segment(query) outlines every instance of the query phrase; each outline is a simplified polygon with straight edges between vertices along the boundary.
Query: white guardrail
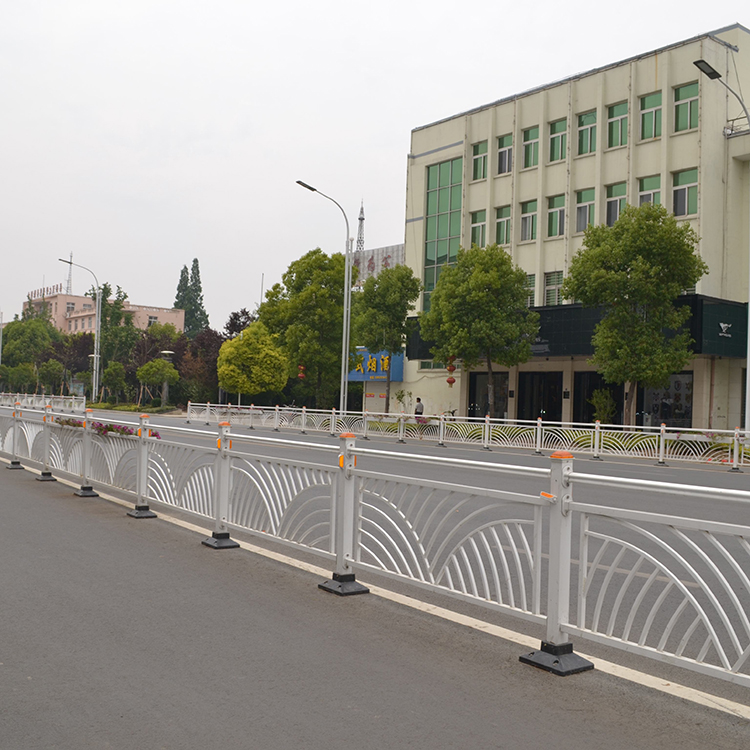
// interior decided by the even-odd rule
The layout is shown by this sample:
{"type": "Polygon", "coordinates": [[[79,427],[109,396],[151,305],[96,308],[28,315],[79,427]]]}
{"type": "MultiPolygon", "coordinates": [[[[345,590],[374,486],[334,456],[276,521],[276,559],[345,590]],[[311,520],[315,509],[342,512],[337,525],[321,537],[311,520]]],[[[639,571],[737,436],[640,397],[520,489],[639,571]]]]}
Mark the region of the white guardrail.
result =
{"type": "Polygon", "coordinates": [[[321,587],[342,595],[368,592],[355,576],[370,571],[545,625],[547,634],[540,649],[520,659],[561,675],[589,669],[592,665],[572,651],[571,637],[586,638],[750,687],[750,527],[708,519],[690,518],[581,502],[575,495],[580,486],[627,490],[629,499],[650,492],[642,506],[656,508],[653,493],[702,498],[706,511],[739,503],[750,508],[750,492],[592,475],[575,471],[571,453],[553,453],[549,468],[534,468],[377,450],[361,446],[351,433],[341,435],[338,444],[323,445],[266,436],[232,433],[229,423],[218,424],[217,433],[192,428],[152,426],[144,415],[136,422],[118,426],[106,419],[94,421],[90,409],[82,423],[46,408],[44,412],[0,409],[0,451],[11,457],[10,468],[22,468],[21,459],[42,469],[41,479],[53,480],[52,471],[80,478],[82,495],[97,495],[91,482],[125,491],[134,501],[133,517],[153,517],[150,504],[171,506],[213,521],[213,535],[203,543],[216,548],[237,546],[229,532],[240,530],[315,553],[328,560],[335,572],[321,587]],[[508,475],[521,476],[531,491],[521,493],[460,483],[461,477],[475,477],[492,475],[492,487],[508,486],[508,475]],[[414,478],[416,464],[450,467],[455,483],[414,478]],[[405,463],[403,475],[382,472],[381,459],[405,463]],[[305,448],[315,449],[317,460],[302,461],[291,458],[305,448]],[[272,445],[278,456],[261,455],[256,449],[272,445]]]}
{"type": "Polygon", "coordinates": [[[73,413],[83,414],[86,410],[86,402],[85,397],[79,396],[61,396],[41,394],[22,394],[0,393],[0,406],[13,407],[18,403],[24,408],[44,409],[49,404],[55,411],[67,411],[73,413]]]}
{"type": "Polygon", "coordinates": [[[420,423],[413,415],[364,412],[345,412],[289,407],[264,407],[189,403],[187,413],[187,422],[216,423],[227,420],[233,425],[255,428],[270,427],[277,431],[320,432],[336,435],[346,430],[359,437],[392,436],[402,443],[407,439],[419,439],[439,444],[476,444],[488,449],[495,447],[526,449],[539,453],[560,450],[597,457],[611,456],[653,459],[662,464],[668,461],[690,461],[726,465],[736,470],[741,466],[750,464],[750,438],[741,430],[709,430],[689,428],[647,427],[576,423],[546,422],[542,420],[511,420],[459,417],[448,415],[426,415],[420,423]]]}

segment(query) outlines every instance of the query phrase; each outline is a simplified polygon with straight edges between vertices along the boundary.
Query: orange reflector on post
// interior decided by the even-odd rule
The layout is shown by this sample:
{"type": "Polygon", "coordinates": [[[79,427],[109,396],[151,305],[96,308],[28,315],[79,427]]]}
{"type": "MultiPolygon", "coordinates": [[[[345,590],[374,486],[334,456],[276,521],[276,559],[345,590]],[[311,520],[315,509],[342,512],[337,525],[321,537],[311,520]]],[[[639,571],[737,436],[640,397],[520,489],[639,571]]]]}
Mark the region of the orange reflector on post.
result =
{"type": "Polygon", "coordinates": [[[540,496],[549,499],[555,499],[555,495],[545,492],[540,492],[540,496]]]}

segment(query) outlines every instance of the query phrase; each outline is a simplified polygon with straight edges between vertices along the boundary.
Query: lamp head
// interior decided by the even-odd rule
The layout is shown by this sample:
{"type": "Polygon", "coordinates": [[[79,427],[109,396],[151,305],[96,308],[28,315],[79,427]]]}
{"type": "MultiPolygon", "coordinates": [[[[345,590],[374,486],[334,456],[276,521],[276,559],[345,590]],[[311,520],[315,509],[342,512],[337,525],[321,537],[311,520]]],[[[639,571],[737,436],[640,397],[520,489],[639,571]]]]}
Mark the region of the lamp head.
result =
{"type": "Polygon", "coordinates": [[[301,186],[313,192],[317,192],[317,189],[311,186],[300,180],[297,180],[296,183],[301,186]]]}
{"type": "Polygon", "coordinates": [[[721,78],[721,74],[713,68],[710,64],[705,61],[701,59],[701,60],[694,61],[694,65],[710,79],[714,80],[721,78]]]}

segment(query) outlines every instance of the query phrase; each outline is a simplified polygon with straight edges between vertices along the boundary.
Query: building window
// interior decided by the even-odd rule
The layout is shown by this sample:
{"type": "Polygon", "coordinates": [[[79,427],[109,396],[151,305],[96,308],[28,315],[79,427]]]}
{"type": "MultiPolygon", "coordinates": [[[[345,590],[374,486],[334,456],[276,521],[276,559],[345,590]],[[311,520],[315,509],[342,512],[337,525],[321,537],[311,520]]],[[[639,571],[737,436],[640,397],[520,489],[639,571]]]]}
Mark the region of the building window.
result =
{"type": "Polygon", "coordinates": [[[524,154],[523,167],[526,168],[537,166],[538,162],[539,136],[539,126],[523,130],[524,154]]]}
{"type": "Polygon", "coordinates": [[[91,329],[92,327],[93,318],[91,317],[89,317],[88,320],[88,328],[91,329]]]}
{"type": "Polygon", "coordinates": [[[69,320],[68,323],[68,331],[71,331],[72,329],[72,321],[69,320]]]}
{"type": "Polygon", "coordinates": [[[148,327],[152,326],[154,324],[158,323],[158,317],[156,316],[148,316],[148,327]]]}
{"type": "Polygon", "coordinates": [[[77,331],[78,329],[78,319],[76,319],[74,323],[74,330],[77,331]]]}
{"type": "Polygon", "coordinates": [[[641,140],[656,138],[661,136],[661,124],[662,116],[661,112],[662,98],[661,92],[657,92],[640,98],[641,122],[641,140]]]}
{"type": "Polygon", "coordinates": [[[73,302],[66,302],[66,313],[74,312],[75,308],[75,303],[73,302]]]}
{"type": "Polygon", "coordinates": [[[653,176],[639,179],[639,205],[646,203],[660,204],[660,175],[653,176]]]}
{"type": "Polygon", "coordinates": [[[478,180],[485,179],[487,175],[487,160],[488,142],[484,141],[473,145],[472,178],[474,180],[478,180]]]}
{"type": "Polygon", "coordinates": [[[593,112],[585,113],[578,116],[578,155],[594,153],[596,149],[596,124],[597,114],[594,110],[593,112]]]}
{"type": "Polygon", "coordinates": [[[562,160],[566,158],[567,137],[567,119],[564,119],[550,123],[550,154],[549,158],[550,162],[562,160]]]}
{"type": "Polygon", "coordinates": [[[625,181],[613,185],[607,186],[606,190],[607,194],[606,211],[606,222],[608,226],[612,227],[619,217],[625,205],[626,185],[625,181]]]}
{"type": "Polygon", "coordinates": [[[535,274],[528,274],[526,281],[526,288],[528,292],[527,299],[527,307],[531,308],[535,306],[535,287],[536,283],[535,278],[535,274]]]}
{"type": "Polygon", "coordinates": [[[577,191],[576,232],[583,232],[589,224],[593,224],[595,217],[595,188],[577,191]]]}
{"type": "Polygon", "coordinates": [[[673,212],[675,216],[687,216],[697,214],[697,194],[698,168],[675,173],[673,174],[673,212]]]}
{"type": "Polygon", "coordinates": [[[674,92],[675,98],[675,131],[678,132],[687,130],[697,128],[698,124],[698,95],[699,87],[697,82],[690,84],[675,88],[674,92]]]}
{"type": "Polygon", "coordinates": [[[497,138],[498,154],[497,160],[498,168],[498,174],[506,174],[511,172],[512,168],[512,135],[506,135],[497,138]]]}
{"type": "Polygon", "coordinates": [[[537,200],[521,203],[521,241],[535,240],[537,236],[537,200]]]}
{"type": "Polygon", "coordinates": [[[561,195],[548,198],[548,237],[557,237],[564,235],[565,217],[565,195],[561,195]]]}
{"type": "Polygon", "coordinates": [[[511,206],[504,206],[496,209],[496,235],[495,242],[499,245],[509,245],[511,242],[511,206]]]}
{"type": "Polygon", "coordinates": [[[486,212],[485,210],[474,212],[471,213],[471,244],[483,247],[485,244],[486,212]]]}
{"type": "Polygon", "coordinates": [[[623,146],[627,144],[628,108],[627,101],[619,104],[608,107],[608,148],[623,146]]]}
{"type": "Polygon", "coordinates": [[[455,263],[460,243],[461,230],[462,180],[463,158],[458,158],[427,167],[427,182],[424,267],[424,309],[429,310],[429,296],[437,281],[441,267],[448,263],[455,263]]]}
{"type": "Polygon", "coordinates": [[[561,290],[563,281],[563,271],[545,272],[545,306],[562,304],[561,290]]]}

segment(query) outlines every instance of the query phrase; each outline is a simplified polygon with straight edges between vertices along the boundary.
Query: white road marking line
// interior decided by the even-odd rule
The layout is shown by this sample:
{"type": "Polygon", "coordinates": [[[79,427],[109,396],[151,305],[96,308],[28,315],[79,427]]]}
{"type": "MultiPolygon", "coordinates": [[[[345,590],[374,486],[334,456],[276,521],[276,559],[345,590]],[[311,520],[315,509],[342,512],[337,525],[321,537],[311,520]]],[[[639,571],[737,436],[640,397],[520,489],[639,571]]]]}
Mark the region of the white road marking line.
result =
{"type": "MultiPolygon", "coordinates": [[[[578,652],[580,656],[594,663],[596,669],[607,674],[701,705],[728,713],[739,718],[750,719],[750,706],[739,703],[632,669],[595,657],[578,652]]],[[[371,594],[393,602],[517,644],[527,649],[538,649],[539,640],[517,632],[391,591],[387,589],[360,581],[370,589],[371,594]]],[[[281,553],[262,548],[244,541],[235,539],[240,548],[326,579],[330,578],[330,571],[321,567],[295,559],[281,553]]],[[[161,520],[205,536],[210,530],[178,518],[160,515],[161,520]]],[[[133,504],[102,492],[99,496],[106,500],[130,509],[133,504]]],[[[78,485],[65,479],[57,480],[74,488],[78,485]]],[[[34,473],[41,473],[30,467],[25,467],[34,473]]]]}

